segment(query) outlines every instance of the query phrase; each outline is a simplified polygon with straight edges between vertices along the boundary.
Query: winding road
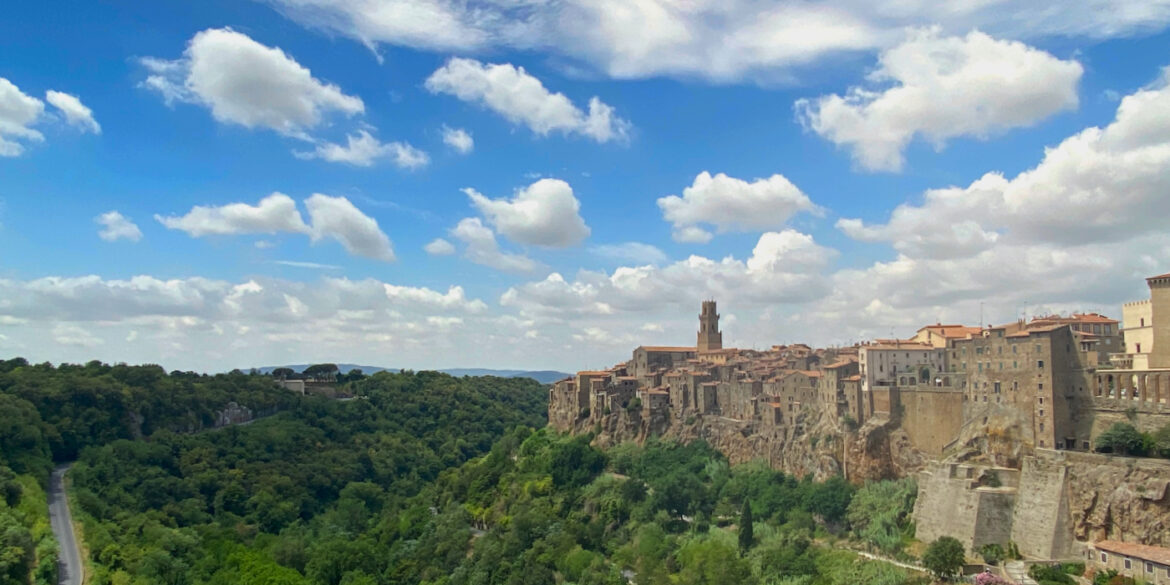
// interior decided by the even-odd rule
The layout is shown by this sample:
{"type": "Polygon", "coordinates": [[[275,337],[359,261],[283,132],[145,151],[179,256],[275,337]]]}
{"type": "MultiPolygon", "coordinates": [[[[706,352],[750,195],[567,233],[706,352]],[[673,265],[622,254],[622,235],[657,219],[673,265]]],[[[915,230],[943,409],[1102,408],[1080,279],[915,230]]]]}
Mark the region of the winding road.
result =
{"type": "Polygon", "coordinates": [[[84,575],[80,553],[78,549],[64,484],[65,475],[70,466],[62,465],[54,469],[51,478],[48,497],[50,522],[52,531],[59,545],[59,585],[82,585],[84,575]]]}

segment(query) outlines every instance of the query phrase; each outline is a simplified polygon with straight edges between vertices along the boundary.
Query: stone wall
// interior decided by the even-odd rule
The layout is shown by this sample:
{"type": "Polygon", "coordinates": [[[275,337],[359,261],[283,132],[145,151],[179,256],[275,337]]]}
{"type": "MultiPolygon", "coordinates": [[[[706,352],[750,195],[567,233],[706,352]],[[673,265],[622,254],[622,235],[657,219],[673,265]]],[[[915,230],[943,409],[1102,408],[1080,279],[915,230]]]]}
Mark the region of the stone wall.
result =
{"type": "Polygon", "coordinates": [[[1017,489],[1011,485],[1015,481],[1014,470],[988,468],[950,463],[934,463],[918,474],[919,489],[914,512],[917,530],[916,537],[923,542],[931,542],[943,536],[950,536],[959,540],[968,552],[973,552],[983,545],[991,543],[1004,544],[1009,540],[1012,523],[1012,515],[1017,496],[1017,489]],[[1008,485],[993,486],[988,483],[1004,483],[1008,485]],[[993,476],[1001,479],[997,482],[992,480],[993,476]]]}
{"type": "Polygon", "coordinates": [[[1031,456],[1023,458],[1018,500],[1012,520],[1011,538],[1019,547],[1020,553],[1027,557],[1044,559],[1063,558],[1071,556],[1073,542],[1068,502],[1067,467],[1060,459],[1031,456]]]}
{"type": "Polygon", "coordinates": [[[946,445],[956,438],[963,421],[963,393],[957,389],[920,385],[914,387],[901,389],[898,396],[901,406],[901,425],[915,447],[933,457],[939,457],[946,445]]]}

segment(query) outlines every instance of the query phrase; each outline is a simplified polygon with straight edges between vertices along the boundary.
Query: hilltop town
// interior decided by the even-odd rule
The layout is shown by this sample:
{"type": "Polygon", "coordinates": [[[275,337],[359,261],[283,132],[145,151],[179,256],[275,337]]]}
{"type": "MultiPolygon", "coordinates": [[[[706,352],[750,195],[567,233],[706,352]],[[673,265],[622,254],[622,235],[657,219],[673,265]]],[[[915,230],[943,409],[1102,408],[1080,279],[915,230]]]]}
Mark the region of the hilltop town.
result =
{"type": "Polygon", "coordinates": [[[659,436],[685,440],[704,439],[738,461],[761,459],[786,472],[820,478],[841,474],[852,481],[917,475],[920,489],[915,515],[920,539],[956,536],[972,551],[984,544],[1014,542],[1025,556],[1044,559],[1079,557],[1106,563],[1105,546],[1170,545],[1170,461],[1096,454],[1099,436],[1119,421],[1150,433],[1170,423],[1170,273],[1146,279],[1151,298],[1123,305],[1121,321],[1099,314],[1047,315],[989,327],[937,323],[925,325],[905,339],[878,339],[842,348],[813,348],[804,344],[778,345],[762,351],[723,347],[716,301],[702,301],[695,346],[637,346],[630,360],[601,371],[583,371],[555,383],[549,391],[549,421],[556,429],[594,433],[600,445],[659,436]]]}

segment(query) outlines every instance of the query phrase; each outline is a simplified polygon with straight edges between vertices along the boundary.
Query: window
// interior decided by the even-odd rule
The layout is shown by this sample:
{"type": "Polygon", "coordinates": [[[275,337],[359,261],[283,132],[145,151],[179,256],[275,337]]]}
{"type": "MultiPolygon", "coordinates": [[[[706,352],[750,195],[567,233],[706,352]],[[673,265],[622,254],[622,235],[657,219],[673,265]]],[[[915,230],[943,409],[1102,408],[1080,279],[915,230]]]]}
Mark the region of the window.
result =
{"type": "Polygon", "coordinates": [[[1014,381],[1013,384],[1013,391],[1018,391],[1018,381],[1014,381]]]}
{"type": "Polygon", "coordinates": [[[1101,551],[1100,556],[1100,562],[1104,563],[1107,562],[1108,557],[1107,553],[1101,551]]]}
{"type": "Polygon", "coordinates": [[[1136,348],[1135,354],[1136,353],[1141,353],[1141,346],[1140,342],[1135,344],[1136,348]]]}
{"type": "Polygon", "coordinates": [[[1139,327],[1144,327],[1144,318],[1141,318],[1139,327]]]}
{"type": "Polygon", "coordinates": [[[1012,349],[1012,353],[1018,353],[1018,346],[1013,344],[1012,349]]]}
{"type": "Polygon", "coordinates": [[[995,382],[994,385],[994,391],[996,394],[1000,393],[1001,387],[1001,383],[999,382],[995,382]]]}
{"type": "Polygon", "coordinates": [[[1043,383],[1038,383],[1038,390],[1043,390],[1043,383]]]}
{"type": "Polygon", "coordinates": [[[1125,569],[1131,569],[1132,567],[1131,559],[1127,557],[1124,561],[1124,565],[1125,569]]]}
{"type": "Polygon", "coordinates": [[[981,355],[983,352],[983,348],[981,347],[977,347],[976,350],[976,354],[981,355]]]}
{"type": "Polygon", "coordinates": [[[1003,364],[1003,362],[999,362],[999,370],[1003,371],[1002,370],[1004,369],[1003,364]]]}
{"type": "MultiPolygon", "coordinates": [[[[1043,422],[1039,423],[1039,429],[1040,431],[1044,431],[1044,426],[1045,426],[1043,422]]],[[[1042,446],[1043,445],[1043,441],[1041,441],[1042,446]]]]}
{"type": "MultiPolygon", "coordinates": [[[[1041,409],[1039,411],[1039,416],[1042,417],[1044,416],[1044,411],[1045,410],[1041,409]]],[[[1041,424],[1043,424],[1042,422],[1041,424]]]]}
{"type": "Polygon", "coordinates": [[[1153,563],[1149,562],[1145,562],[1145,571],[1148,573],[1152,573],[1154,572],[1153,563]]]}
{"type": "Polygon", "coordinates": [[[1018,361],[1013,361],[1013,369],[1018,369],[1018,361]]]}
{"type": "Polygon", "coordinates": [[[1003,350],[1002,346],[998,346],[997,348],[997,352],[998,354],[1002,354],[1003,353],[1002,348],[1003,350]]]}
{"type": "Polygon", "coordinates": [[[1035,347],[1035,352],[1039,353],[1042,352],[1042,348],[1041,344],[1036,344],[1035,347]]]}
{"type": "Polygon", "coordinates": [[[1037,400],[1039,400],[1039,404],[1043,405],[1043,398],[1041,397],[1037,400]]]}
{"type": "Polygon", "coordinates": [[[1044,361],[1042,360],[1038,360],[1037,365],[1037,366],[1039,369],[1043,369],[1044,367],[1044,361]]]}

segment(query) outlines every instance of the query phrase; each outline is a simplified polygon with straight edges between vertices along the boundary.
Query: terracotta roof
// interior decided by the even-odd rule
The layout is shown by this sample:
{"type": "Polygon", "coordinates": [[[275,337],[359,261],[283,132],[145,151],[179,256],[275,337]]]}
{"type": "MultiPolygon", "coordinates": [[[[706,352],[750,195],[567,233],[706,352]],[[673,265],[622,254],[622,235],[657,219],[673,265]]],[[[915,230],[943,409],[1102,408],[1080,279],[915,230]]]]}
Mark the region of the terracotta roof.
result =
{"type": "Polygon", "coordinates": [[[917,342],[897,340],[877,340],[875,343],[864,347],[864,349],[875,350],[873,349],[882,350],[932,350],[936,348],[929,344],[921,342],[917,342]]]}
{"type": "Polygon", "coordinates": [[[1170,273],[1160,275],[1156,276],[1148,277],[1147,280],[1166,278],[1170,278],[1170,273]]]}
{"type": "Polygon", "coordinates": [[[936,329],[957,328],[961,328],[966,327],[960,324],[943,324],[937,323],[933,325],[928,325],[921,328],[918,330],[920,331],[924,329],[936,329]]]}
{"type": "Polygon", "coordinates": [[[657,389],[652,389],[647,392],[651,395],[669,395],[669,391],[665,390],[657,389]]]}
{"type": "Polygon", "coordinates": [[[809,377],[821,377],[823,372],[818,371],[810,370],[803,370],[799,371],[809,377]]]}
{"type": "Polygon", "coordinates": [[[823,369],[834,369],[856,363],[856,360],[850,357],[847,357],[831,364],[823,366],[823,369]]]}
{"type": "Polygon", "coordinates": [[[696,352],[698,348],[694,347],[670,346],[641,346],[637,349],[642,349],[651,352],[696,352]]]}
{"type": "Polygon", "coordinates": [[[861,376],[859,374],[855,374],[844,379],[846,381],[859,381],[861,380],[861,376]]]}
{"type": "Polygon", "coordinates": [[[1110,540],[1096,542],[1093,546],[1098,549],[1144,560],[1152,561],[1163,565],[1170,566],[1170,548],[1122,542],[1110,540]]]}

